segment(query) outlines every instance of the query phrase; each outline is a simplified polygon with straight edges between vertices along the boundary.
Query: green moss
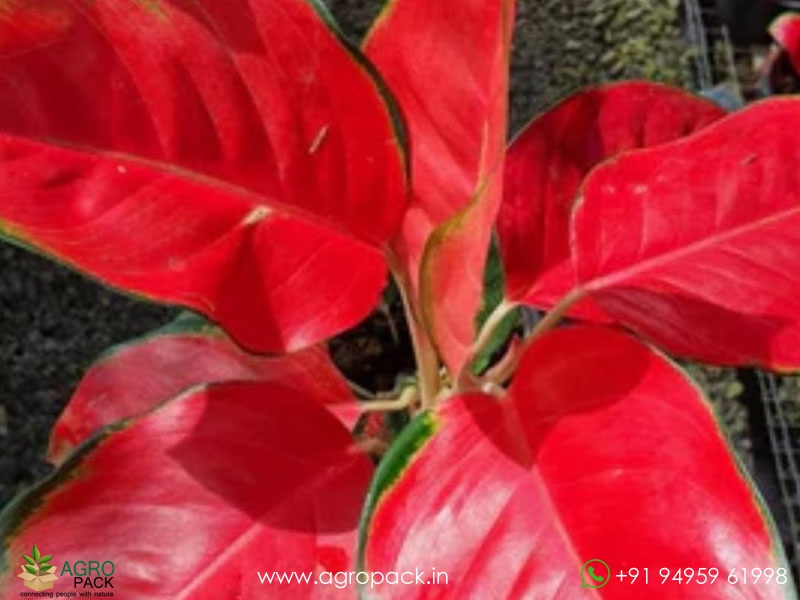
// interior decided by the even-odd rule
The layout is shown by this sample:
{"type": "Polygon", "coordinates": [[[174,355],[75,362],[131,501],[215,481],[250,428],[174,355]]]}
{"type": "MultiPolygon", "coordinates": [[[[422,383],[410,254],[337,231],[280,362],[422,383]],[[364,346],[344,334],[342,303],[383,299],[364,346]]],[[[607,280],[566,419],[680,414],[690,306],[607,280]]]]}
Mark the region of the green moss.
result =
{"type": "Polygon", "coordinates": [[[682,366],[697,383],[702,387],[712,404],[717,417],[741,461],[751,473],[754,467],[752,436],[748,419],[748,413],[744,395],[745,387],[739,379],[736,369],[712,367],[683,362],[682,366]]]}
{"type": "Polygon", "coordinates": [[[690,63],[692,52],[683,39],[679,15],[679,0],[521,0],[519,8],[513,69],[515,87],[512,97],[513,125],[520,126],[534,114],[552,105],[561,98],[589,84],[628,79],[648,79],[686,87],[691,83],[690,63]]]}

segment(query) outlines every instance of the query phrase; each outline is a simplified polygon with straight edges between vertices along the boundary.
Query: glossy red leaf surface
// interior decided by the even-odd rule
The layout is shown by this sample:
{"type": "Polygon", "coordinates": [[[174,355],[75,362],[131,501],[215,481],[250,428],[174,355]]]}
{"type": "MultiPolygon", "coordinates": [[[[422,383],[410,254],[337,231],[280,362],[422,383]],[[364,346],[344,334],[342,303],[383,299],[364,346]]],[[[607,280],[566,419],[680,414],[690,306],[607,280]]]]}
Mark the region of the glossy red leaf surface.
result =
{"type": "MultiPolygon", "coordinates": [[[[266,382],[215,384],[183,395],[151,413],[112,430],[61,466],[54,477],[7,507],[0,517],[0,529],[5,543],[0,588],[5,598],[17,594],[21,584],[17,578],[21,553],[37,542],[48,547],[59,573],[65,561],[108,560],[115,564],[114,595],[133,600],[303,598],[353,598],[354,590],[312,584],[320,572],[346,570],[353,564],[356,524],[373,468],[367,456],[354,448],[350,432],[314,400],[305,398],[302,392],[266,382]],[[310,584],[261,584],[258,574],[276,571],[313,573],[310,584]]],[[[72,580],[65,574],[57,583],[72,589],[72,580]]]]}
{"type": "Polygon", "coordinates": [[[410,281],[412,292],[422,294],[422,310],[445,362],[455,372],[459,370],[475,336],[474,319],[480,305],[482,276],[492,227],[502,188],[500,177],[505,150],[509,56],[514,14],[514,0],[437,0],[393,0],[389,2],[364,43],[365,52],[380,70],[399,102],[408,127],[412,148],[411,159],[413,199],[393,247],[410,281]]]}
{"type": "Polygon", "coordinates": [[[246,347],[261,351],[292,350],[307,346],[350,326],[368,314],[385,282],[385,268],[377,247],[395,234],[406,205],[404,156],[390,109],[357,51],[345,49],[315,0],[290,0],[225,2],[162,0],[100,0],[96,2],[37,0],[30,5],[11,3],[0,16],[0,38],[16,39],[14,51],[0,54],[0,233],[34,247],[115,286],[155,299],[191,307],[219,322],[246,347]]]}
{"type": "MultiPolygon", "coordinates": [[[[582,181],[591,170],[602,162],[626,151],[660,145],[693,133],[724,116],[724,111],[711,103],[675,88],[647,82],[627,82],[588,89],[578,93],[535,119],[520,133],[509,149],[505,170],[505,192],[497,223],[498,233],[507,279],[507,296],[510,301],[524,303],[540,308],[552,308],[575,284],[575,276],[570,257],[570,217],[582,181]]],[[[602,320],[602,311],[588,301],[576,307],[574,314],[602,320]]]]}
{"type": "Polygon", "coordinates": [[[786,569],[778,540],[773,538],[763,509],[734,459],[703,395],[674,365],[633,338],[609,328],[577,327],[552,331],[529,350],[505,399],[476,394],[457,397],[436,412],[419,418],[378,471],[366,530],[365,569],[385,571],[425,570],[428,580],[435,571],[447,573],[448,581],[410,587],[386,586],[376,590],[376,598],[546,598],[556,600],[570,598],[657,599],[792,598],[792,584],[733,586],[726,581],[729,570],[746,565],[786,569]],[[637,566],[643,578],[635,584],[613,579],[599,590],[581,589],[581,565],[594,558],[605,560],[613,574],[637,566]],[[661,583],[659,568],[682,569],[689,565],[719,568],[720,578],[712,585],[661,583]],[[643,584],[644,568],[650,569],[649,585],[643,584]]]}
{"type": "Polygon", "coordinates": [[[780,45],[787,54],[796,72],[800,75],[800,14],[794,13],[787,13],[782,15],[771,24],[769,31],[776,43],[780,45]]]}
{"type": "Polygon", "coordinates": [[[264,357],[249,354],[235,344],[219,329],[198,325],[187,328],[168,329],[114,348],[98,361],[85,375],[53,428],[48,456],[52,463],[61,463],[73,449],[102,427],[145,412],[191,388],[203,384],[232,381],[264,381],[302,390],[305,397],[326,406],[350,429],[354,426],[361,411],[346,381],[336,368],[325,349],[318,347],[276,357],[264,357]]]}
{"type": "Polygon", "coordinates": [[[608,314],[651,339],[671,353],[712,363],[758,365],[781,371],[800,367],[800,276],[796,267],[800,256],[800,146],[796,132],[800,130],[800,100],[778,99],[756,104],[690,137],[672,144],[627,155],[595,171],[588,179],[573,217],[575,260],[579,283],[608,314]]]}
{"type": "Polygon", "coordinates": [[[2,21],[3,35],[0,39],[0,54],[5,55],[20,51],[26,51],[38,45],[43,45],[59,38],[70,25],[69,9],[64,4],[39,0],[9,0],[0,7],[0,21],[2,21]]]}

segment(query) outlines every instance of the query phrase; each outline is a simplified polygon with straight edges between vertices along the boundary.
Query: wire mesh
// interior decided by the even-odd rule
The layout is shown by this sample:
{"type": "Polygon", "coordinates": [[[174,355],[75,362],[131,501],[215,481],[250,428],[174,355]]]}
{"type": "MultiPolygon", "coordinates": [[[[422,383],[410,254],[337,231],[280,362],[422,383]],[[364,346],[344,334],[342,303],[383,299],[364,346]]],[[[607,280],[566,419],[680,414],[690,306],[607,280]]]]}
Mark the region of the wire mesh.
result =
{"type": "Polygon", "coordinates": [[[788,553],[796,574],[800,581],[800,423],[791,421],[785,409],[784,399],[780,393],[780,384],[778,378],[771,374],[759,373],[758,377],[770,444],[781,493],[785,502],[788,524],[788,534],[785,541],[788,553]]]}
{"type": "Polygon", "coordinates": [[[708,33],[702,15],[700,6],[697,0],[684,0],[684,19],[687,42],[694,51],[692,57],[695,86],[700,90],[712,88],[714,82],[708,46],[708,33]]]}
{"type": "Polygon", "coordinates": [[[751,60],[749,49],[737,49],[732,45],[728,30],[718,17],[715,2],[697,0],[683,0],[683,14],[685,37],[692,50],[692,67],[695,88],[699,91],[708,92],[716,88],[724,87],[740,102],[742,94],[738,73],[738,65],[741,60],[751,60]]]}

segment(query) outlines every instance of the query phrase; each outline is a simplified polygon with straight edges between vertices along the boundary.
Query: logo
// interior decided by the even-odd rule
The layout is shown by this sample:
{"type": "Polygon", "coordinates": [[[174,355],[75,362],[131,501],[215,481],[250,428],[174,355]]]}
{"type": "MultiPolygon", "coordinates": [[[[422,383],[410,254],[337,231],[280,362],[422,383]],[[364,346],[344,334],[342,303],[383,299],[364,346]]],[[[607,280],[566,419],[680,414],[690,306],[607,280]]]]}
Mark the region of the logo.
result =
{"type": "Polygon", "coordinates": [[[597,589],[604,587],[610,581],[610,569],[606,563],[599,559],[593,559],[586,562],[581,569],[582,588],[587,587],[597,589]]]}
{"type": "Polygon", "coordinates": [[[56,567],[49,562],[54,558],[50,555],[42,556],[35,543],[32,549],[31,556],[22,553],[25,564],[21,565],[23,571],[18,575],[24,582],[25,587],[37,591],[42,591],[52,589],[55,582],[58,578],[55,573],[56,567]]]}

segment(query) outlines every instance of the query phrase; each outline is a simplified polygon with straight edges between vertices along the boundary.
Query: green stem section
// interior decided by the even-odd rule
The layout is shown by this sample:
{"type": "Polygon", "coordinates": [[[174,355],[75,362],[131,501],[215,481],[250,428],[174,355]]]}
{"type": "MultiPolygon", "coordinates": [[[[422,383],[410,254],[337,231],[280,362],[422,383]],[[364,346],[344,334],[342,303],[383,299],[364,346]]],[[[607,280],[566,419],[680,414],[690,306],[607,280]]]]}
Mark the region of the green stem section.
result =
{"type": "Polygon", "coordinates": [[[410,334],[414,351],[420,387],[421,409],[425,410],[433,407],[440,387],[439,366],[437,353],[411,298],[409,292],[410,287],[398,260],[391,252],[387,250],[386,255],[394,277],[399,289],[410,334]]]}
{"type": "Polygon", "coordinates": [[[425,329],[418,320],[408,303],[406,312],[419,375],[422,410],[432,408],[440,387],[439,368],[437,355],[432,343],[425,329]]]}
{"type": "Polygon", "coordinates": [[[580,300],[584,297],[585,293],[581,288],[575,288],[562,298],[555,307],[540,320],[534,328],[526,341],[526,346],[531,344],[537,339],[552,329],[565,317],[567,312],[580,300]]]}
{"type": "Polygon", "coordinates": [[[403,391],[399,398],[387,400],[373,400],[359,403],[361,410],[365,412],[388,412],[401,411],[407,409],[417,402],[419,395],[417,389],[413,387],[406,387],[403,391]]]}
{"type": "Polygon", "coordinates": [[[496,330],[509,313],[516,308],[516,304],[503,300],[493,311],[485,321],[478,336],[471,349],[469,358],[464,368],[468,369],[478,356],[479,356],[488,348],[491,343],[496,330]]]}
{"type": "Polygon", "coordinates": [[[567,313],[586,294],[582,288],[575,288],[563,297],[554,308],[539,321],[523,344],[512,346],[508,354],[492,369],[487,372],[485,380],[493,383],[502,384],[512,377],[517,368],[522,357],[527,349],[543,335],[553,329],[565,317],[567,313]]]}

